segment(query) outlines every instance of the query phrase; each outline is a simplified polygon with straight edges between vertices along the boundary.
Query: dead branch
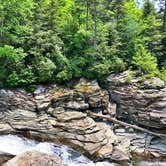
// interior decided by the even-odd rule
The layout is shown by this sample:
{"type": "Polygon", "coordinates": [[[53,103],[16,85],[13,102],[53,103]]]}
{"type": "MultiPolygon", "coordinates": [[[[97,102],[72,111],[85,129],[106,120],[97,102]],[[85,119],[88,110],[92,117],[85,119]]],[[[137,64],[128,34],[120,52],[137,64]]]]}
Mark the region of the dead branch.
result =
{"type": "Polygon", "coordinates": [[[95,118],[105,119],[113,123],[118,124],[122,126],[133,128],[140,131],[145,132],[151,135],[153,135],[159,137],[165,137],[166,139],[166,134],[157,133],[141,127],[139,127],[135,125],[130,124],[116,119],[117,118],[110,117],[112,116],[103,115],[99,114],[101,115],[92,112],[90,111],[87,112],[90,117],[95,118]]]}

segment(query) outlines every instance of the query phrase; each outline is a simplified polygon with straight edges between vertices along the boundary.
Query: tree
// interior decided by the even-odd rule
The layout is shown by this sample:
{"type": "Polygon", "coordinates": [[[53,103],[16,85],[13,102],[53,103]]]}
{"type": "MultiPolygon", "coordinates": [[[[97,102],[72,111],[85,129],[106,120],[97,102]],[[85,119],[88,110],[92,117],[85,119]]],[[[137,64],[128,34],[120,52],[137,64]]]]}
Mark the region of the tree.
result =
{"type": "Polygon", "coordinates": [[[145,44],[147,49],[153,54],[156,54],[158,51],[158,47],[161,40],[161,36],[159,30],[159,28],[160,22],[157,20],[155,12],[154,3],[153,4],[150,0],[146,0],[143,7],[143,17],[142,15],[143,21],[143,27],[141,36],[142,38],[143,43],[145,44]]]}
{"type": "Polygon", "coordinates": [[[29,27],[27,26],[27,22],[28,22],[32,15],[32,13],[31,11],[33,7],[33,1],[31,0],[27,0],[23,1],[19,0],[0,0],[0,45],[2,46],[5,44],[10,44],[16,46],[16,47],[21,44],[22,40],[19,38],[29,31],[29,27]]]}
{"type": "MultiPolygon", "coordinates": [[[[17,71],[19,71],[23,65],[24,59],[27,55],[24,51],[20,48],[15,49],[14,47],[7,45],[3,46],[5,47],[0,47],[0,74],[1,72],[0,77],[0,87],[1,87],[7,84],[8,78],[9,77],[11,77],[11,75],[14,71],[15,76],[17,76],[17,71]]],[[[16,85],[19,83],[17,82],[14,84],[16,85]]]]}
{"type": "Polygon", "coordinates": [[[140,73],[148,74],[152,76],[156,75],[158,74],[157,63],[157,59],[153,56],[141,45],[139,45],[137,52],[133,58],[132,63],[139,69],[140,73]]]}
{"type": "Polygon", "coordinates": [[[97,0],[94,0],[94,32],[93,36],[94,48],[96,51],[97,43],[97,0]]]}

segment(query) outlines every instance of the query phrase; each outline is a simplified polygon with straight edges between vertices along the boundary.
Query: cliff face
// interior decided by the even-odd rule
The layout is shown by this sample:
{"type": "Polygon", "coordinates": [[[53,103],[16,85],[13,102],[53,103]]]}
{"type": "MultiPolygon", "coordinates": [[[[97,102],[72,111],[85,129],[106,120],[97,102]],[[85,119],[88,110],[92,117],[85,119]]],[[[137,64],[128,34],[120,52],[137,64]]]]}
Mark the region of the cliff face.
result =
{"type": "Polygon", "coordinates": [[[117,75],[111,75],[107,78],[108,84],[108,86],[112,100],[117,103],[117,109],[116,113],[117,117],[132,121],[137,124],[147,127],[159,129],[166,129],[166,87],[163,81],[162,81],[158,78],[149,79],[149,80],[142,81],[138,78],[134,77],[131,77],[129,81],[129,73],[128,71],[117,75]]]}

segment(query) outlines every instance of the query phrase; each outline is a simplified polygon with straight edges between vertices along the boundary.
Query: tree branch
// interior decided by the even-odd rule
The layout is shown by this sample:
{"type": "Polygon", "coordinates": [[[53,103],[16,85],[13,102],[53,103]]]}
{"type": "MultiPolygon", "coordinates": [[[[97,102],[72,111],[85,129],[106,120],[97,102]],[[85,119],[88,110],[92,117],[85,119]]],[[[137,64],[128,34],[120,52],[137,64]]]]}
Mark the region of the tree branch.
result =
{"type": "Polygon", "coordinates": [[[87,112],[90,117],[92,118],[96,118],[105,119],[113,123],[118,124],[122,126],[133,128],[140,131],[145,132],[151,135],[153,135],[159,137],[165,137],[166,139],[166,134],[157,133],[141,127],[135,126],[137,125],[132,125],[122,121],[118,120],[117,119],[110,116],[98,114],[94,113],[90,111],[87,112]]]}

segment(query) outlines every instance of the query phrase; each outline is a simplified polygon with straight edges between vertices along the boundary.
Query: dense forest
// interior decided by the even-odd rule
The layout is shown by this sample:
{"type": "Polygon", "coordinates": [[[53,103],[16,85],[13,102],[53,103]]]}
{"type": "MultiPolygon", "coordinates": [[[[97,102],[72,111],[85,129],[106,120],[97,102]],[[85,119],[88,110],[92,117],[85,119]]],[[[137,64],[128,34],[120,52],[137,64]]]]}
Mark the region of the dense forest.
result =
{"type": "Polygon", "coordinates": [[[90,79],[96,79],[102,84],[104,84],[105,77],[112,73],[118,73],[128,69],[135,72],[138,75],[146,75],[146,77],[152,77],[157,76],[166,81],[166,0],[154,1],[144,0],[140,2],[132,0],[0,0],[0,87],[24,87],[33,90],[37,84],[54,83],[63,84],[72,80],[84,77],[90,79]]]}

